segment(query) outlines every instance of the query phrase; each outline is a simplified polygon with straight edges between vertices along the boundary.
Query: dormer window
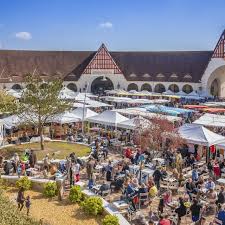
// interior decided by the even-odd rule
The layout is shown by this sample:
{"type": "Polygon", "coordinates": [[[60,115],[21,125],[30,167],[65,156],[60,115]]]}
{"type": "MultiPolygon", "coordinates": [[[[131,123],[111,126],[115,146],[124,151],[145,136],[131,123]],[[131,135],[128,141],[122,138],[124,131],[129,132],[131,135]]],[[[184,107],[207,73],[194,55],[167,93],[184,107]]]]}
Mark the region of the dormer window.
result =
{"type": "Polygon", "coordinates": [[[58,71],[57,72],[56,70],[55,75],[60,76],[62,75],[62,73],[58,71]]]}
{"type": "Polygon", "coordinates": [[[137,75],[133,73],[129,75],[131,76],[129,77],[137,77],[137,75]]]}
{"type": "Polygon", "coordinates": [[[20,75],[16,74],[12,74],[11,77],[18,77],[20,75]]]}
{"type": "Polygon", "coordinates": [[[47,76],[49,75],[45,72],[43,72],[42,71],[41,76],[47,76]]]}
{"type": "Polygon", "coordinates": [[[67,76],[71,77],[75,77],[77,76],[73,73],[71,73],[67,76]]]}
{"type": "Polygon", "coordinates": [[[184,77],[184,79],[192,79],[192,76],[190,74],[186,74],[184,77]]]}
{"type": "Polygon", "coordinates": [[[177,74],[173,73],[170,77],[171,78],[178,78],[177,74]]]}
{"type": "Polygon", "coordinates": [[[149,74],[144,74],[143,77],[146,78],[150,78],[152,76],[149,74]]]}
{"type": "Polygon", "coordinates": [[[161,74],[159,74],[155,77],[160,78],[164,78],[165,76],[164,75],[160,73],[161,74]]]}

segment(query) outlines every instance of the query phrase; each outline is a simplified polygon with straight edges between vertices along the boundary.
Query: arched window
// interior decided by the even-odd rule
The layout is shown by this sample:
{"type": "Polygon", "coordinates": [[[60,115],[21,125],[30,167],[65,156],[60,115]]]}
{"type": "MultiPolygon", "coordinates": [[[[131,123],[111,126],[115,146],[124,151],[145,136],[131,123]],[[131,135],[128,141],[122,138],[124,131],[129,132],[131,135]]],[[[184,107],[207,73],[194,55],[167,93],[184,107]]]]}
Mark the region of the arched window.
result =
{"type": "Polygon", "coordinates": [[[179,92],[179,88],[177,84],[171,84],[168,89],[171,90],[171,91],[176,93],[179,92]]]}
{"type": "Polygon", "coordinates": [[[22,86],[18,84],[14,84],[11,89],[18,91],[22,90],[22,86]]]}
{"type": "Polygon", "coordinates": [[[152,88],[150,84],[146,83],[144,83],[141,87],[141,91],[145,90],[151,92],[152,90],[152,88]]]}
{"type": "Polygon", "coordinates": [[[161,93],[165,92],[165,86],[162,84],[157,84],[154,89],[155,92],[157,93],[161,93]]]}
{"type": "Polygon", "coordinates": [[[127,91],[134,90],[138,91],[138,87],[137,84],[133,83],[132,83],[128,85],[127,90],[127,91]]]}
{"type": "Polygon", "coordinates": [[[75,83],[69,83],[67,86],[67,88],[75,92],[77,92],[77,87],[75,83]]]}
{"type": "Polygon", "coordinates": [[[185,84],[182,89],[182,91],[186,93],[187,94],[191,93],[193,91],[193,87],[191,85],[187,84],[185,84]]]}

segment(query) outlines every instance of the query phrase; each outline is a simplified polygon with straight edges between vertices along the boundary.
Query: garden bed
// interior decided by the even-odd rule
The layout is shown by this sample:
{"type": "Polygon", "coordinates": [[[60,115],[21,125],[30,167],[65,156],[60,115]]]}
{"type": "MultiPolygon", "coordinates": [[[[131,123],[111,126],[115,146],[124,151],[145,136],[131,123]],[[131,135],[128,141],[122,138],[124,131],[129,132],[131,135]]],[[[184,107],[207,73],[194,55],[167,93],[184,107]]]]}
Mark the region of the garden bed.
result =
{"type": "Polygon", "coordinates": [[[78,157],[87,156],[90,152],[90,148],[87,146],[82,144],[70,143],[57,141],[53,141],[51,142],[45,142],[45,149],[43,150],[40,149],[40,144],[38,143],[29,143],[18,145],[8,146],[0,149],[0,155],[4,156],[7,159],[12,157],[15,152],[21,155],[23,154],[25,149],[32,149],[36,152],[38,160],[42,160],[46,154],[52,155],[52,153],[55,153],[57,159],[66,159],[64,158],[70,154],[70,153],[75,152],[78,157]]]}

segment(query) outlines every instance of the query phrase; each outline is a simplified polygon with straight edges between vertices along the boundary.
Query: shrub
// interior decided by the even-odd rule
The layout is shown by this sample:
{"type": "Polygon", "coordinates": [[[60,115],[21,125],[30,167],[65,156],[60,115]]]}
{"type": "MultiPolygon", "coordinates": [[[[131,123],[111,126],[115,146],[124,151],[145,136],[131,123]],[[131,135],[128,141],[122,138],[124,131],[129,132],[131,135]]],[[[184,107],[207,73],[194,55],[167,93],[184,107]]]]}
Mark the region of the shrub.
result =
{"type": "Polygon", "coordinates": [[[84,202],[82,202],[82,206],[85,212],[87,212],[89,214],[94,215],[101,214],[103,210],[103,204],[101,198],[97,197],[89,197],[84,200],[84,202]]]}
{"type": "Polygon", "coordinates": [[[103,220],[102,223],[103,221],[103,225],[119,225],[119,220],[117,216],[113,215],[106,215],[103,220]]]}
{"type": "Polygon", "coordinates": [[[29,190],[31,188],[32,184],[30,180],[29,181],[28,176],[27,178],[26,176],[21,178],[16,182],[16,186],[19,188],[23,188],[25,190],[29,190]]]}
{"type": "Polygon", "coordinates": [[[55,182],[49,182],[45,184],[44,187],[44,195],[47,197],[51,198],[57,195],[57,186],[55,182]]]}
{"type": "Polygon", "coordinates": [[[81,191],[81,187],[79,186],[73,186],[70,190],[69,196],[69,200],[73,203],[77,203],[81,202],[82,198],[83,200],[83,195],[81,191]]]}

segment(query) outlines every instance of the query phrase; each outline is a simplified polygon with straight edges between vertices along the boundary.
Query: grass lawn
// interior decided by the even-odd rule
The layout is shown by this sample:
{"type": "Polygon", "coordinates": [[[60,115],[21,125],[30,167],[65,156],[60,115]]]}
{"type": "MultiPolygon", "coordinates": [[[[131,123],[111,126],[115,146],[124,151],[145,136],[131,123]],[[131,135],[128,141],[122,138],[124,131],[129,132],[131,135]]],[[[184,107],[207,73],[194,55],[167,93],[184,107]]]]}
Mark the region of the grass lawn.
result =
{"type": "MultiPolygon", "coordinates": [[[[104,216],[90,216],[85,213],[77,204],[71,204],[68,199],[64,199],[64,200],[60,202],[55,197],[51,200],[44,197],[42,193],[35,192],[35,191],[30,190],[25,192],[25,198],[28,194],[31,198],[30,217],[38,221],[43,220],[43,224],[54,225],[73,225],[71,224],[78,225],[100,225],[102,220],[104,216]]],[[[7,197],[15,203],[15,199],[18,191],[14,188],[7,188],[6,193],[7,197]]],[[[25,207],[22,211],[22,213],[26,213],[25,207]]]]}
{"type": "Polygon", "coordinates": [[[79,157],[88,155],[90,152],[90,148],[87,146],[73,143],[59,142],[45,142],[45,149],[43,150],[40,149],[40,144],[38,143],[30,143],[19,145],[12,146],[3,148],[4,149],[0,149],[0,155],[2,155],[6,158],[11,158],[16,151],[19,155],[22,155],[25,149],[32,149],[36,152],[38,160],[39,160],[43,159],[46,154],[49,153],[50,155],[55,152],[56,154],[56,158],[61,159],[63,159],[70,154],[70,153],[75,152],[78,157],[79,155],[79,157]]]}

